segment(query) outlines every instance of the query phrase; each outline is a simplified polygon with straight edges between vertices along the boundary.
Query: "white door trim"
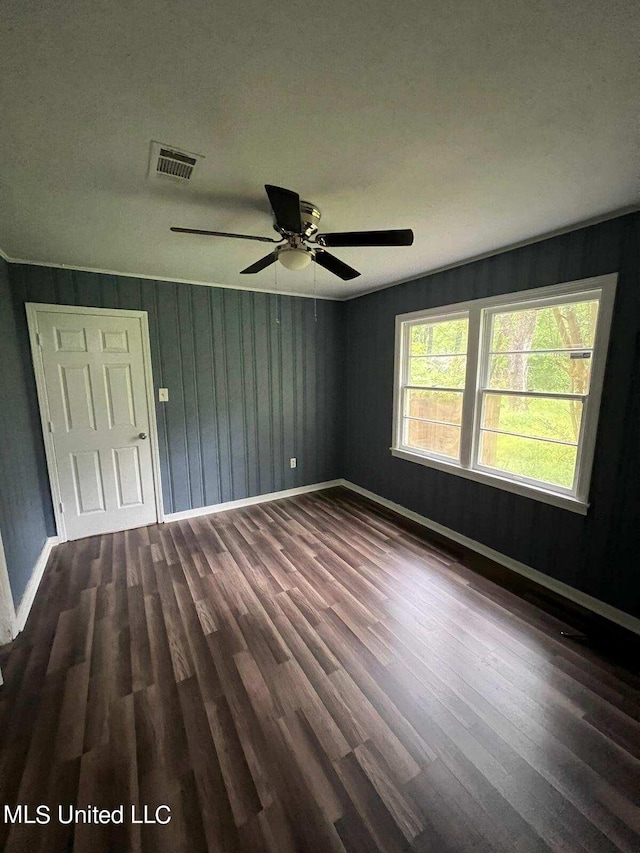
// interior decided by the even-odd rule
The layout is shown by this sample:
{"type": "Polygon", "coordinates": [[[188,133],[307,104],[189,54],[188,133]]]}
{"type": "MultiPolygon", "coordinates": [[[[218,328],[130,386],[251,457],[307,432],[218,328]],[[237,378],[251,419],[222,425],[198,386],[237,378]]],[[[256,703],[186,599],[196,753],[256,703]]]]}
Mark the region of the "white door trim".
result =
{"type": "MultiPolygon", "coordinates": [[[[0,530],[0,645],[10,642],[15,637],[16,613],[9,578],[1,532],[0,530]]],[[[2,684],[2,678],[0,672],[0,684],[2,684]]]]}
{"type": "Polygon", "coordinates": [[[81,306],[38,303],[25,303],[40,414],[41,424],[58,538],[60,542],[68,541],[63,514],[60,510],[61,496],[52,435],[48,428],[49,421],[43,358],[38,338],[37,312],[76,314],[129,317],[139,319],[141,330],[147,406],[157,522],[162,522],[164,518],[159,456],[159,444],[158,439],[148,320],[148,313],[144,311],[121,309],[93,308],[81,306]]]}

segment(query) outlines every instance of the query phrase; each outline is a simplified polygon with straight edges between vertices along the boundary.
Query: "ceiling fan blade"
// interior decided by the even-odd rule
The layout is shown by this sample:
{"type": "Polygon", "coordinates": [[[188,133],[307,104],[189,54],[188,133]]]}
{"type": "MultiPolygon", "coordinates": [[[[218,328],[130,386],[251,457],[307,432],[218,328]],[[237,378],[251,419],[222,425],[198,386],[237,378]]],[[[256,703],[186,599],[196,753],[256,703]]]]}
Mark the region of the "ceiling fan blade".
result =
{"type": "Polygon", "coordinates": [[[176,227],[169,228],[172,232],[193,234],[234,238],[273,243],[277,243],[281,241],[268,237],[264,237],[232,233],[212,231],[196,229],[176,227]]]}
{"type": "Polygon", "coordinates": [[[343,280],[350,280],[360,276],[359,272],[328,252],[316,249],[313,260],[318,264],[339,277],[343,280]]]}
{"type": "Polygon", "coordinates": [[[240,272],[243,274],[254,274],[259,272],[274,263],[277,259],[276,253],[274,252],[262,258],[240,272]]]}
{"type": "Polygon", "coordinates": [[[316,243],[323,246],[336,247],[390,246],[409,246],[413,244],[414,236],[412,229],[398,229],[394,230],[342,232],[322,234],[316,237],[316,243]]]}
{"type": "Polygon", "coordinates": [[[272,185],[265,185],[265,189],[267,193],[275,218],[277,226],[284,231],[289,233],[298,234],[302,234],[302,226],[300,212],[300,199],[298,194],[290,190],[272,185]]]}

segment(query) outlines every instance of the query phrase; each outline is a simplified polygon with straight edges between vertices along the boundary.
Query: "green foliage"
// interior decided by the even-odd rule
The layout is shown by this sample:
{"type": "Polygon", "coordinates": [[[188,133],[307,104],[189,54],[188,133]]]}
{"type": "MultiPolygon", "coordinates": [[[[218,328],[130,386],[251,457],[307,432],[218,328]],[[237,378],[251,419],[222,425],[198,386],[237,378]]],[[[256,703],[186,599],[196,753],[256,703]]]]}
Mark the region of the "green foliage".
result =
{"type": "Polygon", "coordinates": [[[444,354],[465,354],[467,350],[468,322],[466,318],[442,322],[422,324],[411,326],[410,356],[420,356],[444,354]]]}
{"type": "Polygon", "coordinates": [[[591,366],[591,359],[571,359],[568,352],[521,355],[500,353],[490,356],[489,387],[496,390],[521,390],[562,394],[580,392],[580,386],[588,390],[591,366]]]}
{"type": "Polygon", "coordinates": [[[479,461],[494,468],[518,475],[569,488],[573,485],[577,449],[573,446],[550,443],[509,435],[498,435],[485,433],[479,461]],[[488,437],[495,440],[486,451],[488,437]]]}
{"type": "Polygon", "coordinates": [[[410,357],[409,384],[439,387],[464,388],[466,369],[466,355],[459,356],[419,357],[410,357]]]}
{"type": "Polygon", "coordinates": [[[564,399],[550,398],[516,398],[505,395],[491,395],[487,402],[483,416],[483,425],[495,430],[528,436],[534,438],[542,438],[573,443],[577,442],[576,426],[579,431],[582,408],[582,403],[564,399]],[[512,405],[517,402],[521,405],[512,405]]]}
{"type": "Polygon", "coordinates": [[[562,349],[569,347],[589,349],[593,347],[597,318],[598,302],[593,300],[568,304],[558,306],[499,313],[495,315],[492,332],[491,352],[502,352],[517,348],[512,345],[526,326],[532,328],[527,349],[541,350],[562,349]],[[567,331],[570,336],[570,341],[567,336],[567,331]]]}

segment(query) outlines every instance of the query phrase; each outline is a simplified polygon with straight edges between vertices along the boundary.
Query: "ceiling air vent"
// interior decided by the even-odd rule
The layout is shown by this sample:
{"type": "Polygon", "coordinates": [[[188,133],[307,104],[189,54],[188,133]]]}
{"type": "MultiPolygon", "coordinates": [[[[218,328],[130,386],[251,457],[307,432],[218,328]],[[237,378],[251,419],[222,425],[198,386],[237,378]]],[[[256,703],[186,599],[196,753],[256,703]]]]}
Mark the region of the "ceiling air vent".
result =
{"type": "Polygon", "coordinates": [[[178,182],[186,182],[191,180],[198,161],[203,158],[202,156],[154,141],[151,145],[151,152],[149,173],[150,177],[157,177],[178,182]]]}

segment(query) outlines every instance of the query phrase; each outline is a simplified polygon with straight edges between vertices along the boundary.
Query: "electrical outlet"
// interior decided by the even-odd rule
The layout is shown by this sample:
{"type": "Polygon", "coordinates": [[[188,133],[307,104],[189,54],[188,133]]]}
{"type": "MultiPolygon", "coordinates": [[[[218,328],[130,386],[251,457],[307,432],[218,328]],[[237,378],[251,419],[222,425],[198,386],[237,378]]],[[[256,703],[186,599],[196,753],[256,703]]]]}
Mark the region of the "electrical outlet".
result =
{"type": "Polygon", "coordinates": [[[166,388],[159,388],[158,391],[158,398],[159,402],[167,402],[168,400],[168,389],[166,388]]]}
{"type": "Polygon", "coordinates": [[[297,459],[296,457],[292,457],[291,459],[290,457],[290,467],[291,469],[295,469],[297,466],[297,459]]]}

